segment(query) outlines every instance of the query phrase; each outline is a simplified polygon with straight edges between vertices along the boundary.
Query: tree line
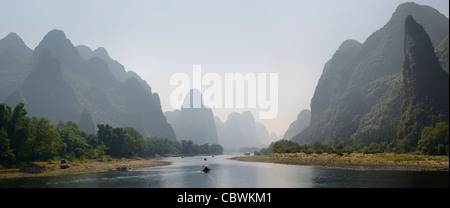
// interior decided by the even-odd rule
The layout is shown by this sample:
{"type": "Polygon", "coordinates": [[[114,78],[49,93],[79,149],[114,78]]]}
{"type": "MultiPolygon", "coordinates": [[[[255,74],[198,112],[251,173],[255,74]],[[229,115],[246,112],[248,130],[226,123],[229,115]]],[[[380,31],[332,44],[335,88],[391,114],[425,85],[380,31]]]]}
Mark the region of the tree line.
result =
{"type": "Polygon", "coordinates": [[[204,144],[200,145],[196,144],[191,140],[181,140],[181,142],[177,141],[173,141],[166,138],[151,137],[147,139],[147,148],[143,154],[149,157],[161,156],[174,155],[184,155],[188,156],[195,155],[202,155],[209,154],[218,155],[223,153],[223,147],[218,144],[204,144]]]}
{"type": "Polygon", "coordinates": [[[302,152],[308,154],[316,153],[320,154],[325,153],[334,153],[339,155],[343,155],[343,153],[349,153],[353,150],[346,149],[340,144],[335,147],[329,146],[318,141],[314,142],[312,145],[306,144],[301,145],[297,143],[290,140],[283,139],[272,143],[266,148],[263,148],[254,152],[255,155],[264,155],[276,153],[298,153],[302,152]]]}
{"type": "Polygon", "coordinates": [[[46,161],[65,158],[70,160],[103,159],[113,157],[119,158],[124,157],[128,158],[137,156],[144,157],[150,157],[158,155],[184,154],[188,155],[203,154],[222,154],[223,148],[217,144],[206,144],[200,145],[194,144],[192,140],[172,141],[166,138],[156,138],[158,137],[145,138],[137,131],[133,128],[129,127],[113,127],[108,124],[97,124],[98,129],[96,134],[87,133],[80,130],[77,123],[70,121],[65,123],[61,122],[54,126],[47,118],[29,117],[23,103],[20,103],[13,108],[3,103],[0,103],[0,167],[4,167],[28,162],[39,161],[46,161]]]}
{"type": "MultiPolygon", "coordinates": [[[[263,148],[254,152],[255,155],[264,155],[276,153],[297,153],[302,152],[307,154],[316,153],[320,154],[327,153],[342,155],[345,153],[349,153],[356,152],[368,154],[387,152],[405,153],[404,144],[402,142],[396,141],[390,144],[385,142],[377,143],[372,143],[368,146],[357,149],[349,147],[345,147],[341,144],[334,146],[330,146],[318,141],[311,144],[301,144],[288,140],[279,140],[270,144],[267,148],[263,148]]],[[[449,155],[449,125],[445,122],[440,122],[434,126],[428,126],[423,128],[415,153],[431,155],[449,155]]]]}

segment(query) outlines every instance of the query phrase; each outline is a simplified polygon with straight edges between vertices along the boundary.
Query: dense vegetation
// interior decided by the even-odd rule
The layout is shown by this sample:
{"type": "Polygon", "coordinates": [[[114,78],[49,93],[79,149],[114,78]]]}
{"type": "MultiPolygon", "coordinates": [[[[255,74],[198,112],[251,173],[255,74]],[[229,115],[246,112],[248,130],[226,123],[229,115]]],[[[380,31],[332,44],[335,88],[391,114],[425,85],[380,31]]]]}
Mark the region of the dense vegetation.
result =
{"type": "Polygon", "coordinates": [[[400,5],[385,26],[368,37],[363,44],[350,40],[343,43],[325,66],[311,102],[311,121],[309,127],[296,136],[292,140],[301,144],[313,144],[316,140],[333,147],[341,145],[349,149],[363,150],[369,148],[392,152],[420,152],[430,154],[445,154],[448,141],[445,136],[433,139],[433,142],[425,142],[430,133],[423,131],[428,128],[448,128],[449,118],[449,106],[448,99],[449,91],[448,74],[444,71],[448,64],[448,20],[436,10],[413,3],[405,3],[400,5]],[[405,20],[408,15],[412,15],[426,30],[421,27],[405,27],[405,20]],[[423,147],[425,143],[429,144],[434,143],[439,146],[439,150],[428,151],[423,147]]]}
{"type": "Polygon", "coordinates": [[[177,155],[187,155],[210,154],[217,155],[223,153],[223,149],[221,145],[217,144],[213,144],[209,145],[208,143],[200,145],[196,144],[191,140],[181,140],[181,142],[176,141],[172,141],[166,138],[151,137],[146,140],[147,144],[147,148],[144,150],[143,155],[150,157],[158,156],[177,155]]]}
{"type": "Polygon", "coordinates": [[[447,35],[445,39],[435,48],[436,55],[438,56],[439,60],[440,63],[443,69],[443,70],[447,72],[448,75],[449,71],[449,36],[447,35]]]}
{"type": "Polygon", "coordinates": [[[99,124],[97,134],[92,134],[79,130],[78,124],[70,121],[65,123],[60,122],[54,127],[47,118],[30,117],[26,116],[27,112],[23,103],[18,104],[13,110],[10,106],[0,103],[0,167],[35,161],[45,161],[65,158],[71,160],[78,160],[114,157],[120,158],[125,157],[165,155],[174,154],[184,154],[188,155],[203,154],[221,154],[223,150],[221,146],[216,144],[210,145],[206,144],[200,145],[194,144],[192,140],[188,141],[183,140],[180,142],[158,137],[145,138],[137,131],[133,128],[129,127],[118,127],[114,128],[107,124],[99,124]]]}
{"type": "Polygon", "coordinates": [[[449,78],[447,73],[441,67],[430,40],[424,28],[414,20],[413,16],[407,16],[405,23],[405,55],[402,73],[403,77],[403,103],[401,107],[401,119],[398,130],[398,138],[402,139],[407,151],[414,150],[418,145],[418,141],[425,126],[433,126],[440,122],[449,122],[449,78]]]}
{"type": "MultiPolygon", "coordinates": [[[[316,153],[320,154],[325,153],[332,153],[340,155],[344,153],[348,153],[355,152],[356,150],[344,148],[344,145],[338,145],[334,147],[329,146],[318,141],[314,142],[312,145],[306,144],[299,144],[295,142],[288,140],[283,139],[272,143],[266,148],[262,148],[261,150],[253,152],[256,155],[265,155],[275,153],[297,153],[302,152],[308,154],[316,153]]],[[[363,149],[358,152],[369,153],[375,153],[380,150],[367,149],[363,149]]]]}
{"type": "MultiPolygon", "coordinates": [[[[341,155],[345,153],[351,153],[355,152],[367,154],[390,152],[401,153],[405,152],[400,147],[405,144],[391,143],[392,144],[383,143],[372,143],[368,146],[358,149],[347,146],[340,144],[333,147],[325,144],[319,141],[317,141],[311,144],[301,144],[288,140],[283,139],[272,143],[266,148],[254,151],[254,155],[266,155],[276,153],[297,153],[302,152],[308,154],[316,153],[319,154],[325,153],[341,155]]],[[[431,155],[449,155],[449,127],[446,123],[443,122],[436,124],[436,127],[425,127],[422,133],[422,135],[417,148],[416,153],[431,155]]]]}

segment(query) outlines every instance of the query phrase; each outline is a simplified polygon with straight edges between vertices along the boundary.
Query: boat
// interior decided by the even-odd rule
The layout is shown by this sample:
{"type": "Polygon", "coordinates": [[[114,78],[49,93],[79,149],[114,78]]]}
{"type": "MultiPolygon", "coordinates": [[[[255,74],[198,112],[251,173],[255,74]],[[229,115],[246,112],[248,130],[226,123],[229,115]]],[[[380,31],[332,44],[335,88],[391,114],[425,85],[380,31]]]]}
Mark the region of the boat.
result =
{"type": "Polygon", "coordinates": [[[119,164],[117,165],[118,167],[117,166],[116,171],[127,171],[129,166],[130,165],[123,164],[119,164]]]}
{"type": "Polygon", "coordinates": [[[207,173],[211,171],[211,169],[207,166],[209,165],[205,165],[203,169],[201,171],[205,173],[207,173]]]}

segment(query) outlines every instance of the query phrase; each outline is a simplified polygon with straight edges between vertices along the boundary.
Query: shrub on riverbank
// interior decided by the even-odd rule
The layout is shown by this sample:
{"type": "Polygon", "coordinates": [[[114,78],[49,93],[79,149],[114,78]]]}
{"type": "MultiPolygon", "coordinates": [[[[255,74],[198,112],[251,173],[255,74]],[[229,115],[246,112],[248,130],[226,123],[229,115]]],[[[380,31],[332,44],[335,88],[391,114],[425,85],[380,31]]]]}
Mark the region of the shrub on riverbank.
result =
{"type": "Polygon", "coordinates": [[[316,153],[318,154],[327,153],[341,155],[344,153],[350,153],[354,151],[349,149],[344,149],[343,145],[338,145],[334,147],[329,146],[317,141],[310,145],[307,144],[301,145],[295,142],[288,140],[280,140],[270,144],[267,148],[262,148],[261,150],[253,152],[256,155],[265,155],[275,153],[300,153],[300,152],[308,154],[316,153]]]}
{"type": "MultiPolygon", "coordinates": [[[[310,154],[315,153],[320,154],[324,153],[342,155],[346,153],[357,153],[370,154],[395,152],[396,153],[404,153],[396,148],[397,143],[388,144],[384,142],[377,144],[378,143],[373,143],[360,149],[354,149],[350,147],[345,147],[341,144],[334,146],[330,146],[318,141],[317,141],[312,144],[301,144],[288,140],[279,140],[270,144],[267,148],[263,148],[254,152],[255,155],[266,155],[276,153],[301,153],[310,154]]],[[[418,150],[411,153],[430,155],[449,155],[448,140],[449,136],[448,127],[445,123],[439,123],[434,127],[426,127],[422,134],[422,138],[419,142],[418,150]],[[440,143],[447,143],[446,147],[440,143]]]]}
{"type": "Polygon", "coordinates": [[[426,171],[449,171],[449,157],[445,156],[425,155],[421,155],[409,153],[408,154],[386,153],[367,154],[359,153],[346,153],[342,155],[323,153],[319,154],[315,153],[308,154],[301,152],[299,153],[275,153],[267,155],[262,155],[243,157],[236,157],[231,159],[242,161],[251,162],[262,162],[309,166],[321,166],[343,168],[362,170],[403,170],[426,171]]]}

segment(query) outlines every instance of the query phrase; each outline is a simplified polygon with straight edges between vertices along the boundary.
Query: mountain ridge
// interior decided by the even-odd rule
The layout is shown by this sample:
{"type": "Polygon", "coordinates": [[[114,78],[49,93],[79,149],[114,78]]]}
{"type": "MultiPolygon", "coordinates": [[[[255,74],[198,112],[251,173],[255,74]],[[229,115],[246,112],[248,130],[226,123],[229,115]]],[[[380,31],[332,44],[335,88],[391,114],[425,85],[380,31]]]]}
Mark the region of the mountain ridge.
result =
{"type": "Polygon", "coordinates": [[[400,121],[400,107],[403,101],[401,72],[403,63],[404,47],[404,28],[405,18],[410,15],[414,16],[418,23],[424,25],[434,47],[438,45],[448,34],[448,19],[433,8],[412,3],[403,3],[397,7],[391,18],[383,27],[371,34],[359,48],[355,46],[353,51],[348,51],[340,58],[339,54],[343,50],[338,50],[326,65],[317,85],[314,95],[311,101],[311,121],[310,126],[291,140],[301,143],[311,143],[315,141],[320,141],[330,145],[342,144],[356,148],[360,148],[373,144],[391,145],[397,138],[397,126],[400,121]]]}
{"type": "Polygon", "coordinates": [[[404,99],[401,108],[401,120],[399,126],[398,137],[404,139],[407,143],[410,149],[417,146],[420,138],[422,129],[427,126],[434,126],[436,123],[443,122],[449,123],[449,79],[448,75],[441,67],[430,39],[423,26],[417,23],[412,16],[407,16],[405,22],[405,33],[404,52],[405,56],[402,73],[403,77],[403,93],[404,99]]]}
{"type": "MultiPolygon", "coordinates": [[[[75,47],[62,30],[55,29],[48,32],[36,48],[31,50],[32,54],[22,62],[11,67],[15,72],[7,68],[0,72],[5,81],[1,83],[0,99],[5,100],[11,105],[18,104],[14,102],[25,102],[30,114],[48,118],[54,123],[61,121],[79,121],[83,110],[89,111],[95,123],[107,123],[114,126],[131,126],[145,136],[155,136],[168,138],[172,140],[176,139],[175,133],[163,114],[158,94],[151,91],[151,87],[134,72],[127,73],[124,68],[120,68],[124,77],[121,82],[115,77],[108,62],[114,61],[107,53],[106,49],[102,48],[90,57],[86,57],[86,53],[91,49],[87,47],[75,47]]],[[[112,62],[122,66],[119,62],[112,62]]],[[[1,43],[6,42],[2,39],[1,43]]]]}

